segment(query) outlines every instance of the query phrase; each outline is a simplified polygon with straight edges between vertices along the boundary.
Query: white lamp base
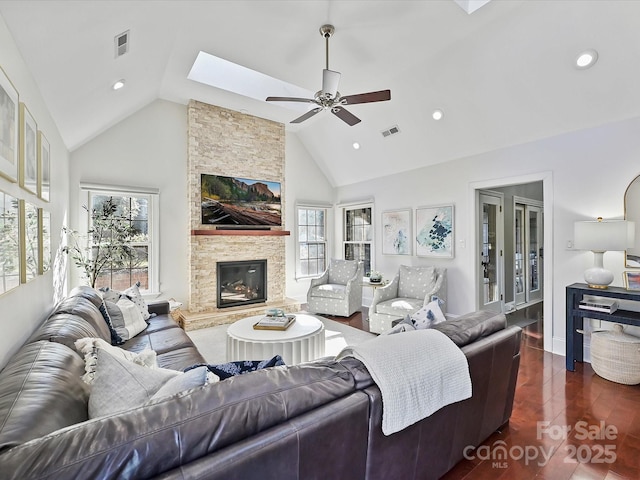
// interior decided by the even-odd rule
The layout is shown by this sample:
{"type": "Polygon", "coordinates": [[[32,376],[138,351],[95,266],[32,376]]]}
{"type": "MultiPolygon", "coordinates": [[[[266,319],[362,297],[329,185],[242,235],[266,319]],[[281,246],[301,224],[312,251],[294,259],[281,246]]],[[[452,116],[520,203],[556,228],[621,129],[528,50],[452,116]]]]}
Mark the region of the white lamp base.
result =
{"type": "Polygon", "coordinates": [[[612,283],[614,276],[611,271],[604,269],[603,264],[603,258],[604,252],[600,251],[594,251],[594,267],[587,269],[584,273],[584,277],[586,282],[590,288],[606,289],[612,283]]]}

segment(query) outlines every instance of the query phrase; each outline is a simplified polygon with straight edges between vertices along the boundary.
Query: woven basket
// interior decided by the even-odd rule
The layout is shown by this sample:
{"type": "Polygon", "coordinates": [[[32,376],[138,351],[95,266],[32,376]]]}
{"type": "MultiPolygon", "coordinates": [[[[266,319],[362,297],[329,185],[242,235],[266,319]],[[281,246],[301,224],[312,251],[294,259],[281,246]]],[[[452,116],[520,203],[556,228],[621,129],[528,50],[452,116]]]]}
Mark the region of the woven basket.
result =
{"type": "Polygon", "coordinates": [[[591,334],[591,364],[594,371],[600,376],[608,380],[622,384],[635,385],[640,383],[640,338],[623,332],[623,325],[616,324],[613,331],[596,331],[591,334]]]}

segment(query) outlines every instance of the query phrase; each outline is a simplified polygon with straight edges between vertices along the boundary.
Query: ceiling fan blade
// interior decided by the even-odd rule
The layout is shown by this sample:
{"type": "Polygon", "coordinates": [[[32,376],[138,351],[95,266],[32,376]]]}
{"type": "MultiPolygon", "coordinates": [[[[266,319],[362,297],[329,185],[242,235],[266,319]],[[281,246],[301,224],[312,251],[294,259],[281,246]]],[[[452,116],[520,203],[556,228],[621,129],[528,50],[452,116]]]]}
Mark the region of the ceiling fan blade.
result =
{"type": "Polygon", "coordinates": [[[322,107],[317,107],[310,110],[306,113],[290,122],[291,123],[300,123],[310,118],[321,111],[322,111],[322,107]]]}
{"type": "Polygon", "coordinates": [[[331,112],[345,122],[351,126],[353,126],[361,121],[360,119],[345,109],[339,106],[331,107],[331,112]]]}
{"type": "Polygon", "coordinates": [[[274,101],[293,102],[314,103],[315,103],[313,99],[309,99],[293,97],[268,97],[267,96],[266,101],[274,101]]]}
{"type": "Polygon", "coordinates": [[[383,91],[372,92],[360,94],[344,96],[340,99],[346,102],[347,105],[385,101],[390,100],[391,97],[390,90],[381,90],[383,91]]]}
{"type": "Polygon", "coordinates": [[[339,82],[341,74],[338,72],[327,69],[323,69],[322,94],[326,97],[335,98],[337,93],[338,87],[339,82]]]}

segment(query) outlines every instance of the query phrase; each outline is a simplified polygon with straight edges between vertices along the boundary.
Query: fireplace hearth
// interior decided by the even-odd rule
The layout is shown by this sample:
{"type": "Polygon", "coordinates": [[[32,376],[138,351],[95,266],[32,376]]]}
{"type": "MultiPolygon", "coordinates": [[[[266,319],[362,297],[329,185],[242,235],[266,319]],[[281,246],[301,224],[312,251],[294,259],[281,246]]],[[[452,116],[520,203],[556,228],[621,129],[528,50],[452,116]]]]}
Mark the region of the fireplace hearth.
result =
{"type": "Polygon", "coordinates": [[[260,260],[217,262],[217,307],[222,308],[266,302],[267,298],[266,294],[267,290],[267,259],[260,260]]]}

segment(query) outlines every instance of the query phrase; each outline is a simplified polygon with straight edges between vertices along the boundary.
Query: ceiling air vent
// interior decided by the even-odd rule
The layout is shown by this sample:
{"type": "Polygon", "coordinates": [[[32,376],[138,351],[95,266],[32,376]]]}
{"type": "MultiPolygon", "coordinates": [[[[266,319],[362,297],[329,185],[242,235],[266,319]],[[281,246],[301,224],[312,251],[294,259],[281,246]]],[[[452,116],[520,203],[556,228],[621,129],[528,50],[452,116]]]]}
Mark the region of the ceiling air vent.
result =
{"type": "Polygon", "coordinates": [[[381,132],[383,136],[383,137],[387,137],[400,133],[400,131],[397,125],[392,127],[391,127],[388,129],[381,132]]]}
{"type": "Polygon", "coordinates": [[[114,38],[115,48],[115,57],[117,58],[125,54],[129,51],[129,31],[124,32],[118,35],[114,38]]]}

